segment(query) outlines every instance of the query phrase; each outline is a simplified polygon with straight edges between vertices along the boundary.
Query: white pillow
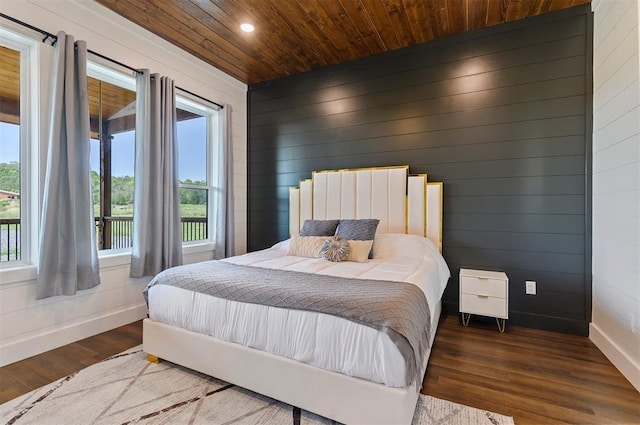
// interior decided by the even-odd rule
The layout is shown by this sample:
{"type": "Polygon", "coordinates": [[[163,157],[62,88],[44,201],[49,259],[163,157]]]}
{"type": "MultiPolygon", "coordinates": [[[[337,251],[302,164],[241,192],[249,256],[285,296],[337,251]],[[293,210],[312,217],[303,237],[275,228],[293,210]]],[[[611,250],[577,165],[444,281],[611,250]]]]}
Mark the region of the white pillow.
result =
{"type": "Polygon", "coordinates": [[[325,236],[296,236],[291,237],[288,250],[287,255],[303,257],[318,258],[320,257],[320,251],[324,242],[328,238],[325,236]]]}
{"type": "Polygon", "coordinates": [[[391,237],[390,238],[391,234],[377,234],[373,242],[373,247],[372,247],[374,259],[383,259],[389,257],[391,254],[393,245],[394,245],[395,238],[391,237]]]}
{"type": "Polygon", "coordinates": [[[351,251],[347,261],[358,262],[367,262],[368,260],[369,253],[374,242],[375,241],[369,240],[362,240],[364,241],[356,240],[349,240],[349,244],[351,248],[351,251]]]}

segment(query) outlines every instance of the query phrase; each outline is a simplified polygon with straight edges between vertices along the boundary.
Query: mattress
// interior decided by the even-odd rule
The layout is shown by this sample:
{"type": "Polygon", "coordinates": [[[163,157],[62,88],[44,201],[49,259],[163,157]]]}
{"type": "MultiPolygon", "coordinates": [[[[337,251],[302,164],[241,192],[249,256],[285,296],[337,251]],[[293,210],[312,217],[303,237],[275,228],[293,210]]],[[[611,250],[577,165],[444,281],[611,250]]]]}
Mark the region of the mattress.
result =
{"type": "MultiPolygon", "coordinates": [[[[406,380],[403,356],[388,336],[372,328],[337,317],[320,313],[279,308],[231,301],[166,285],[157,285],[149,289],[149,315],[152,320],[179,327],[303,362],[323,369],[361,378],[393,387],[401,387],[406,380]]],[[[440,300],[450,274],[446,263],[433,244],[425,238],[409,235],[382,234],[376,236],[373,259],[365,263],[344,262],[332,263],[323,259],[287,256],[289,240],[276,244],[272,248],[222,260],[232,263],[267,268],[298,271],[341,277],[399,281],[416,285],[424,292],[433,317],[434,308],[440,300]]]]}

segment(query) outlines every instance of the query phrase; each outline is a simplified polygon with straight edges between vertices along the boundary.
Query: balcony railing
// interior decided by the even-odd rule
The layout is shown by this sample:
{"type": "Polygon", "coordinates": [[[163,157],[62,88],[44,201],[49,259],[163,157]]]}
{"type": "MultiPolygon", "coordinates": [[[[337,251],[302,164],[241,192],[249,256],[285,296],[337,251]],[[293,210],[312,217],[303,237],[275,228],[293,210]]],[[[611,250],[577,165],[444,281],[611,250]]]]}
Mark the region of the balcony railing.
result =
{"type": "Polygon", "coordinates": [[[20,246],[20,218],[13,218],[9,219],[3,218],[0,221],[0,262],[15,261],[21,259],[20,246]]]}
{"type": "MultiPolygon", "coordinates": [[[[96,216],[96,231],[99,249],[119,249],[132,247],[133,221],[133,217],[103,217],[102,222],[102,229],[100,225],[100,218],[96,216]]],[[[208,221],[206,217],[182,217],[182,242],[203,240],[208,238],[208,221]]]]}
{"type": "MultiPolygon", "coordinates": [[[[98,249],[119,249],[132,247],[132,239],[133,217],[96,217],[95,220],[98,249]]],[[[4,262],[20,260],[20,219],[0,219],[0,262],[4,262]]],[[[182,217],[182,241],[191,241],[204,240],[208,238],[208,221],[206,217],[182,217]]]]}

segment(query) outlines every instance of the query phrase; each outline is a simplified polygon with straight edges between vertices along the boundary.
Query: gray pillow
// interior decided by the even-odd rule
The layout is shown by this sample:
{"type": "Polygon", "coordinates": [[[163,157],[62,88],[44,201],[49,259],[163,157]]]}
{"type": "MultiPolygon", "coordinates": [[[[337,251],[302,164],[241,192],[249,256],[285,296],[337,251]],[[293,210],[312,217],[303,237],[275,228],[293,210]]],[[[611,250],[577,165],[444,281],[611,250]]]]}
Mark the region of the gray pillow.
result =
{"type": "Polygon", "coordinates": [[[305,220],[302,228],[299,235],[302,236],[333,236],[340,221],[338,220],[305,220]]]}
{"type": "MultiPolygon", "coordinates": [[[[377,227],[379,223],[379,219],[344,219],[340,221],[336,234],[336,235],[349,240],[374,240],[377,227]]],[[[368,258],[373,258],[373,249],[371,249],[368,258]]]]}
{"type": "Polygon", "coordinates": [[[348,259],[351,252],[351,248],[348,240],[340,237],[333,236],[329,238],[324,242],[320,251],[320,255],[324,258],[329,261],[335,262],[339,262],[344,261],[348,259]]]}
{"type": "Polygon", "coordinates": [[[379,223],[379,219],[344,219],[339,222],[338,230],[335,235],[351,240],[374,240],[377,227],[379,223]]]}

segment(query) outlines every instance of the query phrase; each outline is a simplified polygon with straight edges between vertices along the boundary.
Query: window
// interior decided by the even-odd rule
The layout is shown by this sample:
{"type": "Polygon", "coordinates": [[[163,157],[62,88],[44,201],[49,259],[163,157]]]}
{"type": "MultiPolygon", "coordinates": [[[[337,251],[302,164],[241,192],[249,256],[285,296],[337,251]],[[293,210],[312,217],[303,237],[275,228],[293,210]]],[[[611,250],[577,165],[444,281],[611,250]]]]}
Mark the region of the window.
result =
{"type": "Polygon", "coordinates": [[[0,107],[0,241],[0,261],[15,261],[21,259],[21,251],[20,224],[21,220],[20,207],[20,151],[20,52],[0,45],[0,57],[3,66],[0,72],[2,79],[0,107]]]}
{"type": "Polygon", "coordinates": [[[35,61],[36,42],[14,33],[0,28],[0,125],[0,267],[29,263],[32,259],[30,254],[34,245],[32,238],[35,232],[31,232],[32,224],[38,220],[30,215],[34,210],[29,193],[37,193],[29,186],[36,180],[30,178],[32,149],[30,148],[31,136],[30,122],[29,118],[38,105],[30,105],[30,89],[32,77],[30,64],[35,61]]]}
{"type": "Polygon", "coordinates": [[[88,84],[91,139],[91,178],[97,241],[99,250],[130,248],[132,243],[135,139],[135,107],[136,97],[134,76],[125,75],[93,63],[88,63],[88,84]]]}
{"type": "MultiPolygon", "coordinates": [[[[98,245],[100,250],[132,248],[133,216],[135,137],[135,78],[93,63],[88,64],[88,83],[91,132],[91,176],[98,245]]],[[[180,204],[182,223],[182,238],[184,242],[210,240],[211,217],[210,210],[212,192],[211,185],[212,144],[217,131],[216,122],[217,112],[191,100],[177,97],[177,137],[179,154],[180,204]]]]}
{"type": "MultiPolygon", "coordinates": [[[[0,172],[0,268],[11,268],[36,263],[38,241],[40,174],[39,148],[46,143],[40,140],[40,116],[48,112],[48,105],[42,104],[39,94],[38,62],[41,40],[30,38],[0,27],[0,172]]],[[[94,62],[88,62],[88,85],[91,138],[90,142],[91,180],[98,247],[102,250],[131,247],[133,216],[136,94],[134,77],[94,62]]],[[[179,96],[177,101],[180,197],[183,242],[206,241],[212,238],[213,165],[216,161],[217,111],[194,100],[179,96]]]]}
{"type": "Polygon", "coordinates": [[[177,134],[179,162],[180,197],[180,209],[182,221],[182,238],[184,242],[207,240],[211,238],[211,215],[210,211],[212,191],[212,178],[213,148],[217,131],[217,111],[205,107],[182,97],[177,98],[177,134]]]}

